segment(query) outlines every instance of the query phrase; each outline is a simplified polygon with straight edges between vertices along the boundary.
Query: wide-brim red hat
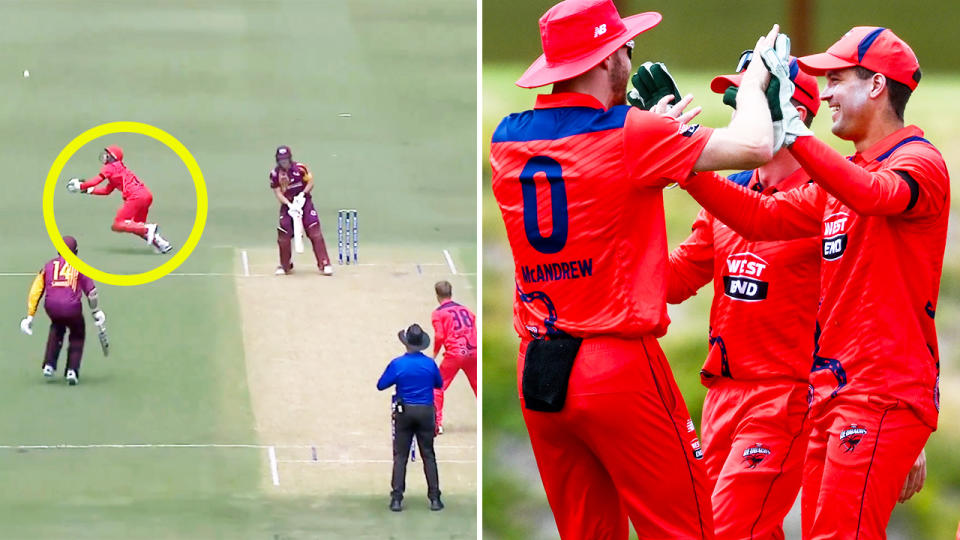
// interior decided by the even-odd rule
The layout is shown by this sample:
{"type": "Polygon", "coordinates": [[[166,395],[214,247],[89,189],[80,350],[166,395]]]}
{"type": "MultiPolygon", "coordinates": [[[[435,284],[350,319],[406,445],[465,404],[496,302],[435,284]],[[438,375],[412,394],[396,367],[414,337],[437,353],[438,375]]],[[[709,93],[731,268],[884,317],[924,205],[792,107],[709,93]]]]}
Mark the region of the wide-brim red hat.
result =
{"type": "Polygon", "coordinates": [[[660,13],[648,12],[621,18],[612,0],[564,0],[547,11],[540,19],[539,23],[543,53],[515,83],[522,88],[534,88],[573,78],[586,72],[596,66],[636,36],[658,24],[662,18],[660,13]]]}

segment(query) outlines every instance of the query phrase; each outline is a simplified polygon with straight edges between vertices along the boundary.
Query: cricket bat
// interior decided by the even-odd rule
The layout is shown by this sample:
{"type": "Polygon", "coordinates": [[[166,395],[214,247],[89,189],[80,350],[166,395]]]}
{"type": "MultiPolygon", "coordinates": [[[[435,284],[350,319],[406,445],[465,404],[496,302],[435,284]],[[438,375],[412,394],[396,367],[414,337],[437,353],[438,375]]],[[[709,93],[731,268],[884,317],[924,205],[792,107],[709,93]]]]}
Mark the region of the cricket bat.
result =
{"type": "Polygon", "coordinates": [[[105,325],[96,325],[98,329],[98,335],[103,354],[106,357],[109,353],[109,344],[108,337],[106,332],[105,325]]]}
{"type": "Polygon", "coordinates": [[[303,227],[302,216],[300,217],[294,217],[293,221],[294,223],[294,247],[296,253],[304,253],[303,232],[303,227]]]}

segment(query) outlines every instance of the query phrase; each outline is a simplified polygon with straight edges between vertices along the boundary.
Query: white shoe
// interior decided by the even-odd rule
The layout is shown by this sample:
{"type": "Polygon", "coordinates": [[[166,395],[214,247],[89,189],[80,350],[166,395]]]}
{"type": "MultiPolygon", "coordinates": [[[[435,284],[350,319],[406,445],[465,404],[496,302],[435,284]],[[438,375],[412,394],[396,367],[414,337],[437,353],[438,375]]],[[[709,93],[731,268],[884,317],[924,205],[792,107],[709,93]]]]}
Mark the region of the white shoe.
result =
{"type": "Polygon", "coordinates": [[[157,224],[147,224],[147,230],[146,241],[148,245],[154,245],[154,241],[158,226],[157,224]]]}
{"type": "Polygon", "coordinates": [[[165,254],[171,251],[172,247],[171,243],[162,238],[158,234],[156,238],[155,244],[155,248],[158,253],[165,254]]]}
{"type": "Polygon", "coordinates": [[[442,435],[444,432],[442,424],[437,426],[437,431],[436,435],[442,435]]]}
{"type": "Polygon", "coordinates": [[[44,377],[52,377],[55,373],[55,371],[53,367],[49,365],[44,365],[43,368],[42,372],[44,377]]]}
{"type": "Polygon", "coordinates": [[[322,274],[326,276],[332,276],[333,274],[333,268],[331,265],[327,265],[323,267],[322,274]]]}
{"type": "Polygon", "coordinates": [[[278,266],[275,271],[274,274],[279,276],[280,275],[286,275],[287,272],[281,267],[283,266],[278,266]]]}
{"type": "Polygon", "coordinates": [[[66,375],[67,384],[72,386],[78,384],[78,376],[74,370],[67,370],[66,375]]]}

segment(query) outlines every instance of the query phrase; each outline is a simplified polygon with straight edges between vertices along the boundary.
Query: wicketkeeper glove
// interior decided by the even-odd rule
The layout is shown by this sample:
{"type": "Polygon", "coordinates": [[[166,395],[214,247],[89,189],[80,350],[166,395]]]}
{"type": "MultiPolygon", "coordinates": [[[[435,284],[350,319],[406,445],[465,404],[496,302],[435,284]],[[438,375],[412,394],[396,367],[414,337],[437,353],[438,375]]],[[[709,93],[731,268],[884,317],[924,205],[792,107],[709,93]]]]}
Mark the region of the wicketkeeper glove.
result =
{"type": "Polygon", "coordinates": [[[66,187],[69,192],[76,193],[80,193],[81,181],[79,178],[71,178],[67,183],[66,187]]]}
{"type": "Polygon", "coordinates": [[[33,316],[27,316],[21,321],[20,326],[21,332],[27,335],[32,335],[32,326],[33,316]]]}
{"type": "Polygon", "coordinates": [[[670,95],[674,96],[673,105],[681,101],[681,94],[674,80],[663,63],[644,62],[631,78],[632,89],[627,93],[627,100],[631,105],[648,111],[664,97],[670,95]]]}
{"type": "Polygon", "coordinates": [[[106,318],[102,310],[98,309],[94,311],[93,310],[92,315],[95,325],[100,326],[104,326],[106,318]]]}
{"type": "Polygon", "coordinates": [[[767,91],[768,101],[771,107],[771,114],[774,121],[774,150],[778,151],[782,147],[792,145],[799,136],[813,135],[812,131],[803,123],[797,110],[791,101],[794,91],[794,83],[790,79],[789,57],[790,49],[790,38],[784,34],[778,34],[773,47],[762,51],[760,56],[765,66],[771,74],[771,78],[767,91]],[[775,103],[770,99],[775,93],[778,98],[775,103]]]}

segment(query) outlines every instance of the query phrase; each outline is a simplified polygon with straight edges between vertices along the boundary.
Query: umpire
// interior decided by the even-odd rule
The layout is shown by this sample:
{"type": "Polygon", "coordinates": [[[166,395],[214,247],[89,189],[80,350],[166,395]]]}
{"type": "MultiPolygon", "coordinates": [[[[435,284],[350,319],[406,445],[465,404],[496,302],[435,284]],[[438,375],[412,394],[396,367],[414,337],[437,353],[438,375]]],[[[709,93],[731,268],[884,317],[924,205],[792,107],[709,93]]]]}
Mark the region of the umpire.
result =
{"type": "Polygon", "coordinates": [[[442,388],[442,377],[434,360],[422,353],[430,344],[430,338],[418,324],[412,324],[406,331],[402,330],[397,335],[406,348],[406,353],[391,361],[377,383],[377,388],[381,391],[396,384],[394,411],[395,434],[393,444],[393,466],[390,510],[397,512],[401,511],[405,484],[407,457],[414,435],[416,435],[425,473],[431,510],[438,511],[444,508],[440,495],[438,472],[433,443],[436,429],[434,399],[434,389],[442,388]]]}

